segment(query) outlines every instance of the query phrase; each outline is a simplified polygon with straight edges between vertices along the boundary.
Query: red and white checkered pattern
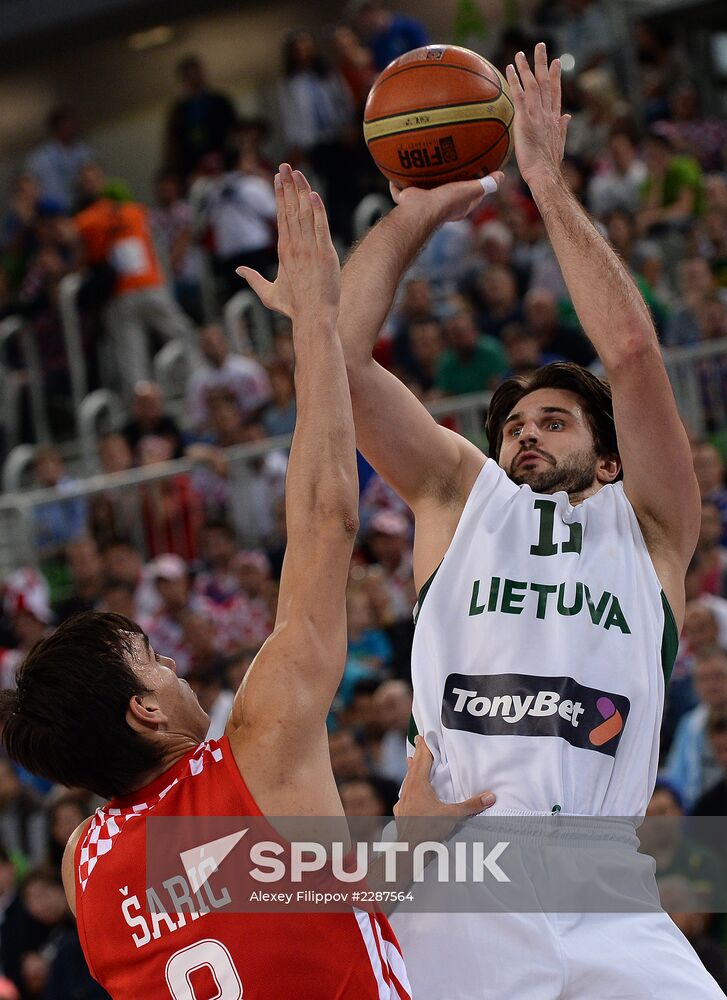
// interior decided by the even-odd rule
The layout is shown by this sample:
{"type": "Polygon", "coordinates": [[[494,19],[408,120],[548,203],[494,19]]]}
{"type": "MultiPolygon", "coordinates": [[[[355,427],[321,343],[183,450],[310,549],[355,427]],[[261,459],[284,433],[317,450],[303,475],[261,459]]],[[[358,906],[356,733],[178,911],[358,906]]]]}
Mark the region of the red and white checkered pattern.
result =
{"type": "Polygon", "coordinates": [[[108,805],[97,810],[88,827],[81,843],[78,871],[78,877],[81,890],[85,891],[89,879],[100,858],[111,850],[117,838],[129,820],[149,812],[160,802],[179,781],[202,773],[206,764],[212,761],[219,763],[223,757],[223,752],[220,746],[206,741],[200,745],[188,759],[188,770],[184,771],[159,793],[148,801],[136,803],[124,809],[108,805]]]}

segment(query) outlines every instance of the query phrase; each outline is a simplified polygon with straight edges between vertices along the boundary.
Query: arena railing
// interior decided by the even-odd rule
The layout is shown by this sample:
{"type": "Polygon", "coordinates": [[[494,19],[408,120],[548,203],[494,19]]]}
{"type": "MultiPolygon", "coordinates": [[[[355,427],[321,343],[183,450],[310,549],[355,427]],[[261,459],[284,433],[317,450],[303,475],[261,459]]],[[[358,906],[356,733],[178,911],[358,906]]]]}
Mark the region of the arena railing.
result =
{"type": "MultiPolygon", "coordinates": [[[[48,505],[59,504],[79,498],[92,502],[94,498],[104,497],[112,509],[118,530],[131,536],[142,552],[147,552],[144,524],[144,506],[161,500],[163,487],[177,477],[191,475],[199,466],[185,458],[109,475],[98,474],[64,485],[62,493],[54,489],[17,490],[0,497],[0,575],[23,565],[39,565],[48,554],[37,547],[35,536],[36,512],[48,505]]],[[[287,435],[257,443],[226,448],[230,491],[234,498],[231,514],[241,545],[254,546],[264,542],[258,531],[251,467],[271,452],[289,448],[291,437],[287,435]]],[[[491,396],[490,391],[438,401],[428,407],[437,420],[446,420],[479,445],[483,444],[484,415],[491,396]]],[[[20,482],[20,471],[6,468],[6,486],[20,482]]],[[[29,456],[17,449],[15,457],[11,456],[6,464],[22,458],[23,468],[27,468],[29,456]]],[[[109,400],[103,400],[110,412],[109,400]]]]}

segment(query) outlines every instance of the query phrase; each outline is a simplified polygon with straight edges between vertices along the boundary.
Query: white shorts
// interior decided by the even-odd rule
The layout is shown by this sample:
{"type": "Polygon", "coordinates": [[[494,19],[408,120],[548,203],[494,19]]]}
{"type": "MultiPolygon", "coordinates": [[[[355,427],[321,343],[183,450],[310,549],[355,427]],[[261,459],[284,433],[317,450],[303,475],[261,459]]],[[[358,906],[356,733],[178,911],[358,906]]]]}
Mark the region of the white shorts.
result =
{"type": "MultiPolygon", "coordinates": [[[[413,1000],[723,1000],[724,994],[703,966],[688,941],[659,906],[653,859],[637,852],[634,828],[620,821],[597,821],[603,828],[594,829],[594,820],[564,817],[554,836],[552,818],[545,818],[542,838],[533,816],[526,836],[520,836],[521,820],[508,827],[506,817],[493,818],[497,835],[512,843],[498,861],[512,879],[506,886],[492,881],[472,889],[470,912],[431,912],[442,897],[442,888],[432,877],[415,890],[416,912],[394,912],[390,920],[400,943],[411,983],[413,1000]],[[567,912],[575,901],[592,912],[567,912]],[[560,912],[543,912],[549,904],[560,912]]],[[[467,827],[459,839],[468,839],[467,827]]]]}

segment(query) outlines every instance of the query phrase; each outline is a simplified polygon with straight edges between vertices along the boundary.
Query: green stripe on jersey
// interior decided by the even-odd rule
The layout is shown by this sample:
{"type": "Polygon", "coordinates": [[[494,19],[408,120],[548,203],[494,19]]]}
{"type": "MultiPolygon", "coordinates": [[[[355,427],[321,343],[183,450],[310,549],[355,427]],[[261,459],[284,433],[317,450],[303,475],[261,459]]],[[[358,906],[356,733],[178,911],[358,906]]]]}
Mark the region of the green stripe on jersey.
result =
{"type": "Polygon", "coordinates": [[[414,612],[414,622],[416,623],[425,598],[434,580],[441,565],[441,562],[422,587],[417,596],[417,600],[414,612]]]}
{"type": "Polygon", "coordinates": [[[665,684],[669,683],[678,650],[679,640],[679,632],[674,615],[665,594],[662,589],[661,598],[664,615],[664,624],[661,648],[662,669],[664,673],[665,684]]]}

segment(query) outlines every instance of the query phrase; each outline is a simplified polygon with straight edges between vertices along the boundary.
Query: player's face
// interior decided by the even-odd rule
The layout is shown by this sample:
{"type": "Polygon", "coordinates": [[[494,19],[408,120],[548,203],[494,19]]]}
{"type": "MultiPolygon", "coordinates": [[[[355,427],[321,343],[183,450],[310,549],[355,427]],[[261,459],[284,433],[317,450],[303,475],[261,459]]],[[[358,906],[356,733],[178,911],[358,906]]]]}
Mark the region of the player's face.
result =
{"type": "Polygon", "coordinates": [[[577,395],[567,390],[539,389],[523,397],[506,419],[499,459],[499,464],[517,485],[528,484],[534,492],[546,494],[564,491],[570,495],[592,493],[615,478],[619,469],[618,462],[602,460],[595,452],[592,433],[582,404],[577,395]]]}
{"type": "Polygon", "coordinates": [[[140,636],[136,642],[137,648],[133,664],[134,670],[145,687],[150,691],[166,721],[164,732],[176,735],[188,736],[196,741],[203,741],[209,726],[209,720],[192,689],[184,679],[177,676],[175,660],[159,655],[150,644],[148,647],[140,636]]]}

